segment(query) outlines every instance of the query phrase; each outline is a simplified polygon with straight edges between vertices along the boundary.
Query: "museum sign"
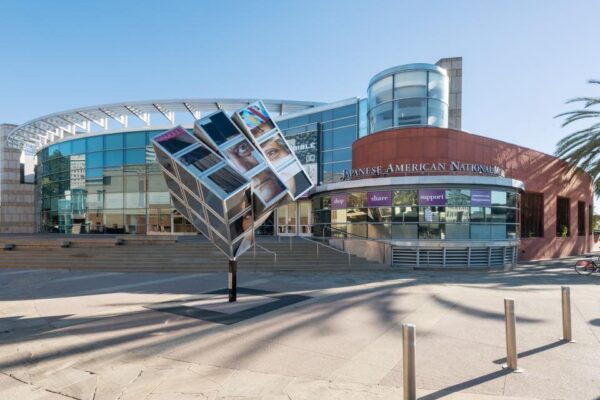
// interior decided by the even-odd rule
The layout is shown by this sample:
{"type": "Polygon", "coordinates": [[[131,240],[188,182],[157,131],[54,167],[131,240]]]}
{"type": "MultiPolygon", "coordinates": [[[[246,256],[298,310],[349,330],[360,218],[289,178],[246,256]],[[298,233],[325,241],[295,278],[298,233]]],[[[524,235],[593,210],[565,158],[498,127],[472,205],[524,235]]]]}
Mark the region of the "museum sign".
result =
{"type": "Polygon", "coordinates": [[[449,172],[468,174],[478,174],[504,177],[505,173],[503,169],[498,166],[494,165],[471,163],[467,163],[459,161],[449,161],[451,162],[417,163],[391,163],[386,166],[377,166],[353,169],[349,170],[344,170],[342,180],[350,180],[354,178],[361,178],[385,176],[400,174],[437,174],[449,172]]]}

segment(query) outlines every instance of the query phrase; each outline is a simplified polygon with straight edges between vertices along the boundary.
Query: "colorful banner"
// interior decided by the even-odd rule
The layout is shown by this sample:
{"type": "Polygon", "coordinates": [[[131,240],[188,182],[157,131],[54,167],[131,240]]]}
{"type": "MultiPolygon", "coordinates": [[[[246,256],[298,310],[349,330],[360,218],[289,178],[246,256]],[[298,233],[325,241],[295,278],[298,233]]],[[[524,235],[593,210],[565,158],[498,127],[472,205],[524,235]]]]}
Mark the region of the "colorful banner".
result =
{"type": "Polygon", "coordinates": [[[471,206],[474,206],[487,207],[491,206],[491,191],[489,190],[471,190],[471,206]]]}
{"type": "Polygon", "coordinates": [[[445,206],[445,190],[441,189],[422,189],[418,191],[418,205],[441,206],[445,206]]]}
{"type": "Polygon", "coordinates": [[[392,200],[391,191],[378,191],[374,192],[368,192],[367,202],[367,206],[370,207],[391,206],[392,200]]]}
{"type": "Polygon", "coordinates": [[[347,208],[347,196],[348,195],[345,194],[341,195],[335,195],[331,197],[331,208],[334,209],[338,209],[347,208]]]}

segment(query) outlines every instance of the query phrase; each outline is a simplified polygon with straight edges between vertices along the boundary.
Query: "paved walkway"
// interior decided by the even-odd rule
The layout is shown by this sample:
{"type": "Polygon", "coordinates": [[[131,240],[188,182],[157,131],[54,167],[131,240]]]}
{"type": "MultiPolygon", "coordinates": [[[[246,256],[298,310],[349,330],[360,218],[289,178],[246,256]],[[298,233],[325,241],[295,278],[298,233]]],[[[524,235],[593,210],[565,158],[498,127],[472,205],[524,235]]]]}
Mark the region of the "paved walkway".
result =
{"type": "Polygon", "coordinates": [[[402,399],[401,322],[417,324],[417,386],[420,399],[600,399],[600,275],[581,277],[558,262],[540,264],[500,273],[393,272],[311,273],[241,273],[240,286],[249,289],[236,306],[225,303],[221,294],[201,295],[223,288],[226,273],[166,274],[0,269],[0,399],[146,399],[150,400],[209,399],[313,400],[318,399],[402,399]],[[511,296],[516,302],[519,365],[525,372],[513,375],[501,369],[505,350],[503,300],[511,296]],[[558,340],[561,333],[560,284],[572,287],[574,344],[564,344],[558,340]],[[228,314],[241,321],[229,324],[213,317],[228,314]],[[281,303],[288,295],[302,295],[291,302],[281,303]],[[252,317],[252,310],[262,307],[263,314],[252,317]]]}

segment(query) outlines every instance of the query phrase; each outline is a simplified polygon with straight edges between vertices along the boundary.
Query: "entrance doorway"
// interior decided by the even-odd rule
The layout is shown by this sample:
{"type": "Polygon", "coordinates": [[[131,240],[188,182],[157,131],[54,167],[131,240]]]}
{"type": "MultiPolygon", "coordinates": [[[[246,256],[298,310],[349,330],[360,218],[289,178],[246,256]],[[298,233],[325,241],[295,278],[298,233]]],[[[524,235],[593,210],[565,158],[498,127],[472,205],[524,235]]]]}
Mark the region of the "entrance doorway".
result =
{"type": "Polygon", "coordinates": [[[277,209],[277,234],[280,236],[312,236],[312,204],[310,200],[300,200],[296,202],[288,204],[277,209]]]}

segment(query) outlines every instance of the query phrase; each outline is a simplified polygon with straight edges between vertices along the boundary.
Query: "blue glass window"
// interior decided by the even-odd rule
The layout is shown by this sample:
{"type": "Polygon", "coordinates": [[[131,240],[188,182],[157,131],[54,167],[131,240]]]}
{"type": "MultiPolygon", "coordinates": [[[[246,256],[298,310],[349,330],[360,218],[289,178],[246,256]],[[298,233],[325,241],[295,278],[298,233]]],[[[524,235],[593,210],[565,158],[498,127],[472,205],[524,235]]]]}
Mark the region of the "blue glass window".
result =
{"type": "Polygon", "coordinates": [[[87,152],[89,152],[102,151],[104,147],[103,146],[103,137],[101,136],[93,136],[95,137],[90,137],[86,139],[87,145],[87,152]]]}
{"type": "Polygon", "coordinates": [[[125,151],[125,164],[145,164],[146,160],[146,153],[145,149],[129,149],[125,151]]]}
{"type": "Polygon", "coordinates": [[[351,160],[352,156],[352,150],[351,148],[347,148],[345,149],[337,150],[333,151],[333,161],[337,162],[338,161],[342,161],[351,160]]]}
{"type": "Polygon", "coordinates": [[[123,147],[123,134],[114,134],[110,135],[106,135],[104,138],[104,146],[105,150],[122,149],[123,147]]]}
{"type": "Polygon", "coordinates": [[[103,154],[105,154],[104,166],[107,167],[119,166],[123,164],[123,151],[121,150],[115,150],[111,151],[107,151],[103,154]]]}
{"type": "Polygon", "coordinates": [[[350,147],[356,139],[357,135],[357,126],[352,126],[333,130],[333,148],[339,148],[350,147]]]}
{"type": "Polygon", "coordinates": [[[309,115],[309,121],[312,123],[317,122],[321,122],[322,120],[322,115],[319,111],[318,113],[316,113],[309,115]]]}
{"type": "Polygon", "coordinates": [[[331,150],[334,148],[333,145],[333,131],[326,131],[328,132],[323,132],[322,139],[322,150],[331,150]]]}
{"type": "Polygon", "coordinates": [[[84,139],[79,139],[71,142],[72,144],[72,154],[82,154],[86,152],[86,140],[84,139]]]}
{"type": "Polygon", "coordinates": [[[333,151],[327,151],[322,153],[322,162],[325,163],[332,162],[333,160],[333,151]]]}
{"type": "Polygon", "coordinates": [[[146,133],[144,132],[133,132],[135,133],[131,133],[125,134],[125,147],[128,148],[141,148],[146,146],[146,133]]]}
{"type": "Polygon", "coordinates": [[[58,144],[58,148],[62,156],[69,156],[71,153],[71,143],[70,141],[66,141],[58,144]]]}
{"type": "Polygon", "coordinates": [[[86,164],[87,168],[95,168],[102,167],[103,165],[103,153],[101,152],[95,152],[91,153],[86,154],[86,164]]]}
{"type": "Polygon", "coordinates": [[[333,119],[335,119],[352,116],[356,115],[356,106],[357,105],[354,104],[350,105],[339,108],[333,110],[333,119]]]}

